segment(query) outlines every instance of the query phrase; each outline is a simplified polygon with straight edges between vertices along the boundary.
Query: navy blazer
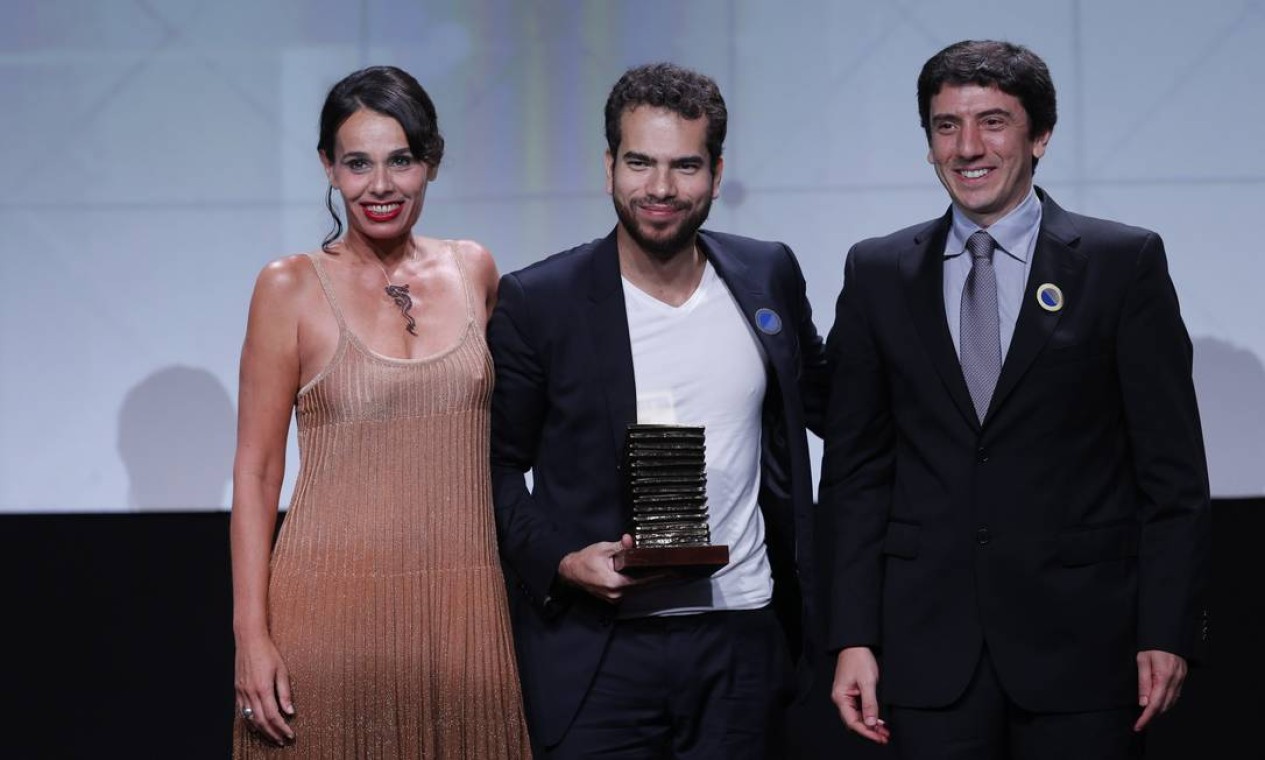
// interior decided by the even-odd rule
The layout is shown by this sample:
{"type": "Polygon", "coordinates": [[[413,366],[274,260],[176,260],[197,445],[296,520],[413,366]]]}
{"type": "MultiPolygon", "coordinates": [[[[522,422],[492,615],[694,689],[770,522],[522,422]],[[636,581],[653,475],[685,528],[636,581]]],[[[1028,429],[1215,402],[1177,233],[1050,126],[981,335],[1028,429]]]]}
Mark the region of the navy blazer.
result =
{"type": "MultiPolygon", "coordinates": [[[[563,556],[596,542],[613,541],[629,529],[629,511],[622,499],[621,452],[627,425],[636,421],[634,374],[616,240],[614,233],[502,277],[496,307],[489,321],[489,341],[496,369],[491,426],[491,466],[500,548],[510,587],[512,616],[527,709],[534,740],[552,746],[564,735],[590,685],[610,635],[616,608],[558,582],[557,571],[563,556]]],[[[766,524],[766,542],[775,578],[774,603],[796,652],[813,630],[812,483],[805,427],[817,429],[824,414],[827,377],[823,342],[814,326],[799,265],[787,246],[702,230],[698,244],[749,320],[760,309],[771,309],[780,316],[780,330],[771,335],[752,326],[767,358],[768,380],[763,415],[760,503],[766,524]]]]}
{"type": "Polygon", "coordinates": [[[1159,237],[1150,231],[1066,212],[1039,189],[1044,212],[1015,332],[982,427],[976,416],[947,325],[943,299],[943,253],[952,215],[856,245],[847,258],[845,281],[828,343],[834,374],[819,498],[837,522],[829,647],[865,645],[879,650],[882,697],[893,704],[917,707],[947,706],[963,692],[985,645],[1006,692],[1024,709],[1042,712],[1095,710],[1137,704],[1135,654],[1156,648],[1189,657],[1197,640],[1210,541],[1208,478],[1192,375],[1192,351],[1159,237]],[[1042,309],[1036,293],[1046,283],[1062,289],[1062,308],[1042,309]]]}

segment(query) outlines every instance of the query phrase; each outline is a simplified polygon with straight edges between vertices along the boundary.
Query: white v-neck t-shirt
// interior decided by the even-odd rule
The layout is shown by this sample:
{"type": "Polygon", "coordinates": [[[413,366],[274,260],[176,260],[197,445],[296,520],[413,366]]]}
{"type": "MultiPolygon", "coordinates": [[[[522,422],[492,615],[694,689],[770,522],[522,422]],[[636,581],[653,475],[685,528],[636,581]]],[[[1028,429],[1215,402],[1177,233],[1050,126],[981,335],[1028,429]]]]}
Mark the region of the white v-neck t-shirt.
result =
{"type": "Polygon", "coordinates": [[[771,602],[773,581],[764,541],[765,527],[757,501],[760,483],[761,417],[766,387],[765,357],[753,330],[726,285],[707,261],[699,286],[686,302],[674,308],[622,280],[631,341],[639,423],[702,425],[705,430],[705,471],[711,543],[729,545],[730,563],[708,578],[669,583],[628,592],[620,605],[620,618],[760,608],[771,602]]]}

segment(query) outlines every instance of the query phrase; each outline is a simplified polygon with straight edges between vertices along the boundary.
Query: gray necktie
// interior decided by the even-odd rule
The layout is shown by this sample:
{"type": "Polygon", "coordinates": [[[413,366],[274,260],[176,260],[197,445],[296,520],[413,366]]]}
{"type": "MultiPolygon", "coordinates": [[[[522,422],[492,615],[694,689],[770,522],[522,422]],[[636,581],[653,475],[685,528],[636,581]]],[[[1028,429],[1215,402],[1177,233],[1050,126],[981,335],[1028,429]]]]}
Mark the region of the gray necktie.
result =
{"type": "Polygon", "coordinates": [[[996,274],[991,261],[996,243],[987,232],[981,230],[972,234],[965,245],[972,258],[972,267],[963,290],[960,314],[960,359],[963,373],[980,422],[984,420],[1001,368],[1000,334],[996,274]]]}

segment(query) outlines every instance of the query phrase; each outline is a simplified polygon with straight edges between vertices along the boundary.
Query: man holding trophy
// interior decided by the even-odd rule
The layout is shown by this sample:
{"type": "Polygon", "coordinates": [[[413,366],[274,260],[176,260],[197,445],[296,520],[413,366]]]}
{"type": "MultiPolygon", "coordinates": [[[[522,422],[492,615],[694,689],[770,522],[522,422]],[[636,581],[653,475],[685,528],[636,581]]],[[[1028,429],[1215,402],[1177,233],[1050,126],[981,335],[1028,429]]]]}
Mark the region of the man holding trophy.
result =
{"type": "Polygon", "coordinates": [[[794,686],[793,656],[811,651],[817,638],[812,550],[812,484],[805,427],[818,428],[828,381],[823,346],[811,316],[798,263],[786,245],[700,230],[721,183],[727,111],[716,84],[708,77],[668,63],[630,68],[616,84],[606,102],[606,185],[619,219],[613,233],[504,276],[488,334],[497,373],[492,406],[492,476],[501,549],[511,589],[511,605],[530,728],[538,757],[577,758],[620,752],[651,758],[777,757],[782,714],[794,686]]]}

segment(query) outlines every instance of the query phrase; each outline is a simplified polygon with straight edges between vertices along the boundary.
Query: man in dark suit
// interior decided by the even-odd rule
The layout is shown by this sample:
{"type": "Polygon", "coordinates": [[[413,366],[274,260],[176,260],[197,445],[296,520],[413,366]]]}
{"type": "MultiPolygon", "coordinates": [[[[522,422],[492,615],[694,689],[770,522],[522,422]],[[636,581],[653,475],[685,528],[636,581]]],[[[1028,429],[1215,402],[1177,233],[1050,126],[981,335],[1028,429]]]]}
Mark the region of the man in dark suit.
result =
{"type": "Polygon", "coordinates": [[[836,369],[831,387],[820,498],[837,519],[828,644],[838,654],[833,697],[848,728],[881,744],[891,740],[904,758],[1137,758],[1142,729],[1177,700],[1200,625],[1200,600],[1208,563],[1209,503],[1205,458],[1191,375],[1192,352],[1159,238],[1154,232],[1066,212],[1031,180],[1056,123],[1054,88],[1045,64],[1028,49],[1006,43],[971,41],[951,45],[926,62],[918,82],[919,109],[932,163],[953,204],[942,218],[857,244],[850,252],[827,350],[836,369]]]}
{"type": "Polygon", "coordinates": [[[503,277],[488,333],[497,372],[492,409],[492,474],[501,548],[512,590],[513,617],[529,722],[538,753],[545,757],[752,758],[778,755],[778,727],[793,679],[791,652],[813,647],[804,643],[813,627],[812,484],[805,429],[824,415],[825,361],[796,259],[785,245],[699,230],[720,187],[727,113],[713,80],[671,64],[654,64],[628,70],[614,87],[606,103],[607,183],[619,219],[613,233],[503,277]],[[701,425],[705,428],[708,508],[712,543],[730,546],[730,563],[708,578],[632,577],[614,570],[615,557],[632,546],[620,462],[627,426],[637,422],[701,425]]]}

